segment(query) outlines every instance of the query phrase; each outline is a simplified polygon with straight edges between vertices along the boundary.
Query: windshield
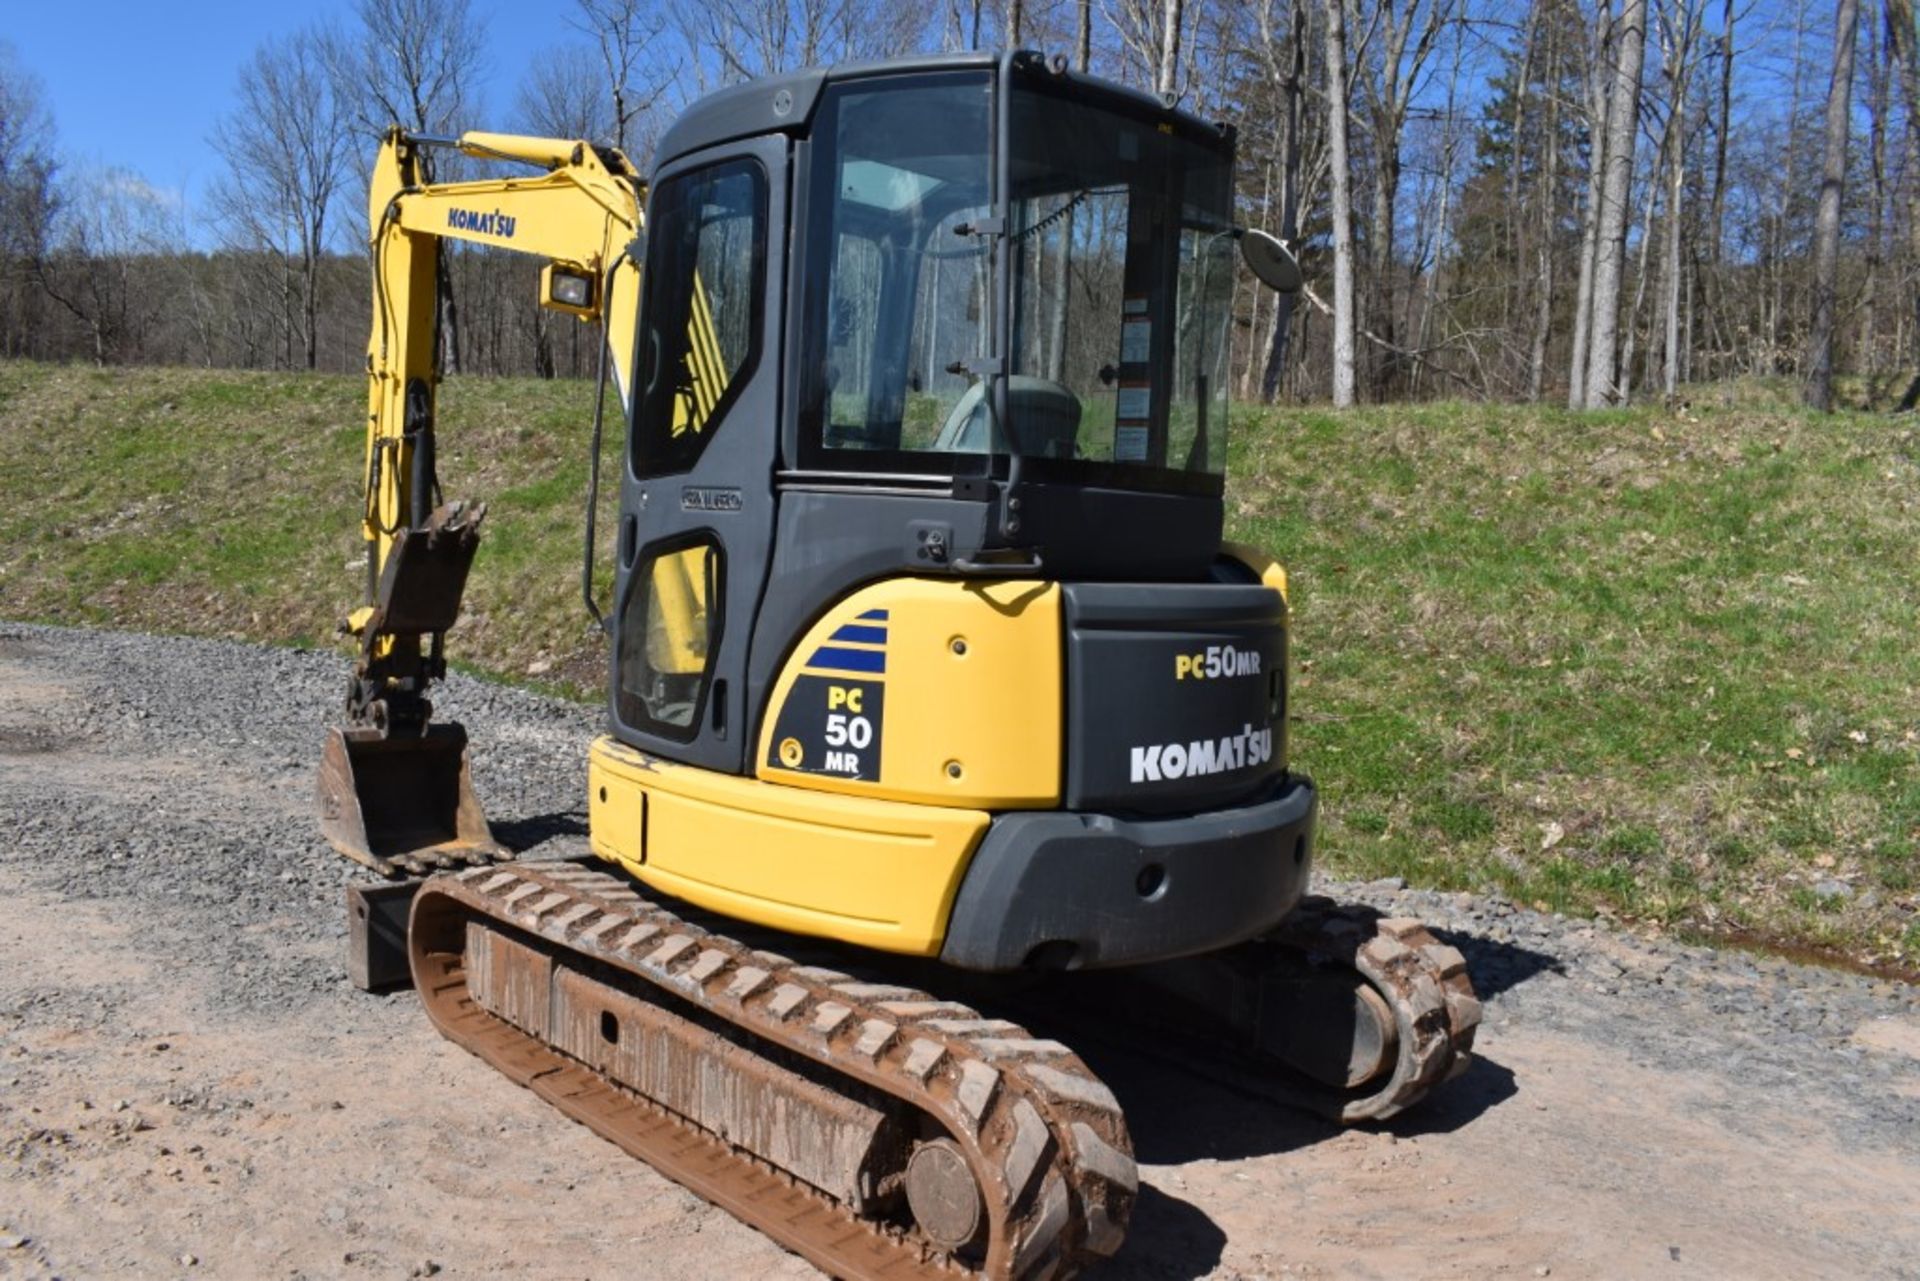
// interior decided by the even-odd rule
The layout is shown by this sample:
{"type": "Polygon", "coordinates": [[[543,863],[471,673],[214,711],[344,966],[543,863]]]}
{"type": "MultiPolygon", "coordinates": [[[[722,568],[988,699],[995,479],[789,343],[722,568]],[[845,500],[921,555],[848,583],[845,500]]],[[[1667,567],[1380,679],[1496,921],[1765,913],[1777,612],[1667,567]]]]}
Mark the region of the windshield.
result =
{"type": "Polygon", "coordinates": [[[1014,452],[1092,482],[1162,486],[1216,478],[1225,463],[1227,344],[1234,262],[1230,218],[1231,142],[1216,133],[1186,137],[1170,122],[1096,105],[1072,82],[1019,82],[1011,95],[1010,198],[1004,236],[993,236],[992,79],[985,71],[864,79],[828,87],[816,116],[811,149],[800,409],[803,466],[926,473],[980,472],[992,455],[1014,452]],[[1004,423],[989,401],[1000,290],[1011,291],[1004,423]]]}

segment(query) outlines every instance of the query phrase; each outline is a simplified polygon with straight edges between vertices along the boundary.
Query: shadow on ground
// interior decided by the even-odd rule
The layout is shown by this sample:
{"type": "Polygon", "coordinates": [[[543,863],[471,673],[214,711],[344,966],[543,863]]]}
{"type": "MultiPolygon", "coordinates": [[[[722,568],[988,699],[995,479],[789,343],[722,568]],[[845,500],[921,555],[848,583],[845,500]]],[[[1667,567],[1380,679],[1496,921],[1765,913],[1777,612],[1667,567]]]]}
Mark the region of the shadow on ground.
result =
{"type": "Polygon", "coordinates": [[[1199,1207],[1143,1181],[1128,1227],[1126,1239],[1114,1260],[1098,1273],[1105,1278],[1145,1277],[1187,1279],[1208,1276],[1219,1266],[1228,1239],[1224,1231],[1199,1207]]]}
{"type": "Polygon", "coordinates": [[[1565,965],[1559,958],[1509,942],[1499,941],[1485,937],[1436,927],[1429,931],[1439,940],[1459,950],[1465,959],[1476,993],[1482,1001],[1514,988],[1542,973],[1565,974],[1565,965]]]}
{"type": "MultiPolygon", "coordinates": [[[[516,854],[545,853],[537,848],[550,841],[571,837],[586,837],[589,832],[585,814],[576,810],[494,822],[491,827],[494,838],[516,854]]],[[[550,856],[577,857],[583,850],[554,851],[550,856]]]]}

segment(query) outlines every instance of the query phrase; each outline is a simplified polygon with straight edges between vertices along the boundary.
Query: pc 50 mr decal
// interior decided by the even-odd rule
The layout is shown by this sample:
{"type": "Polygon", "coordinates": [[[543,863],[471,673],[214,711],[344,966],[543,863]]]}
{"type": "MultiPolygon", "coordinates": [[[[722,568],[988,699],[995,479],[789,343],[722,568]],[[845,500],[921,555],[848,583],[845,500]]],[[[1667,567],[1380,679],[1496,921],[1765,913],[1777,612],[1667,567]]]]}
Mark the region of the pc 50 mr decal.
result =
{"type": "Polygon", "coordinates": [[[1203,680],[1258,675],[1262,673],[1262,654],[1256,650],[1215,645],[1194,653],[1180,653],[1175,656],[1175,680],[1203,680]]]}
{"type": "Polygon", "coordinates": [[[887,611],[876,608],[837,628],[826,642],[807,655],[779,711],[767,761],[769,767],[864,781],[879,780],[884,719],[887,611]]]}

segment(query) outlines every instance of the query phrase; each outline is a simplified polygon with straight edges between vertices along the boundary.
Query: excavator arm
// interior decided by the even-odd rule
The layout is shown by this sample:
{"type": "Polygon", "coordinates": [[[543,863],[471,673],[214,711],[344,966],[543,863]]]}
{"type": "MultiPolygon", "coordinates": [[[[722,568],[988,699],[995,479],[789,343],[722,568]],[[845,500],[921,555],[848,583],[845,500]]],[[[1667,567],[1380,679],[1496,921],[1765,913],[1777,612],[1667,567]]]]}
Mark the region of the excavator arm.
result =
{"type": "Polygon", "coordinates": [[[456,138],[429,138],[393,129],[383,141],[370,183],[369,207],[374,278],[362,527],[367,554],[366,600],[346,621],[360,648],[347,699],[347,724],[329,732],[319,781],[323,831],[340,852],[390,875],[501,857],[467,778],[464,729],[454,723],[433,724],[428,690],[445,672],[444,638],[458,615],[486,507],[442,501],[435,467],[436,399],[441,328],[439,281],[442,245],[450,240],[488,245],[544,258],[539,304],[603,325],[602,376],[612,374],[624,406],[632,390],[645,185],[621,153],[582,142],[471,132],[456,138]],[[432,182],[429,158],[437,150],[528,165],[532,174],[457,182],[432,182]]]}

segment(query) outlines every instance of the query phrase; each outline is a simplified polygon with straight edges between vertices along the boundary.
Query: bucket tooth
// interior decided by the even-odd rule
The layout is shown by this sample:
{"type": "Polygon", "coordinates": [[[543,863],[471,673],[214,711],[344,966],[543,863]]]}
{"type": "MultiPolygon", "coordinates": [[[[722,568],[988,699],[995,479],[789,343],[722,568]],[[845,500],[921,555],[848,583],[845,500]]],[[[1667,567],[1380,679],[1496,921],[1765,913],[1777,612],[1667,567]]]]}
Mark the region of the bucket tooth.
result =
{"type": "Polygon", "coordinates": [[[387,876],[497,861],[509,855],[494,839],[472,785],[464,729],[457,723],[442,723],[414,735],[385,734],[375,729],[333,728],[326,737],[318,783],[322,832],[338,852],[387,876]]]}

